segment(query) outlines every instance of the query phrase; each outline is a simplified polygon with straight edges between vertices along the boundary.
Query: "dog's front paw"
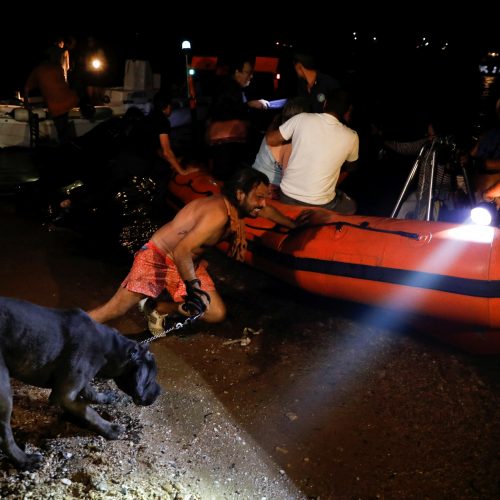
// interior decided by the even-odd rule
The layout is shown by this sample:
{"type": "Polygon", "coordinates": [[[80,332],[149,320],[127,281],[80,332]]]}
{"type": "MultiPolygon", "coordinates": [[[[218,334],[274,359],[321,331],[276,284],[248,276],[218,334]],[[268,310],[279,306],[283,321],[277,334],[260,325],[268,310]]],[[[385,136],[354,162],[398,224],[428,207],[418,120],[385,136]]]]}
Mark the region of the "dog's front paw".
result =
{"type": "Polygon", "coordinates": [[[38,453],[32,454],[26,454],[22,461],[19,461],[17,464],[18,468],[24,470],[33,470],[39,468],[43,459],[42,455],[38,453]]]}
{"type": "Polygon", "coordinates": [[[101,434],[106,438],[112,440],[118,439],[120,435],[124,431],[124,427],[119,424],[113,423],[114,424],[110,424],[103,429],[102,430],[101,434]]]}
{"type": "Polygon", "coordinates": [[[101,404],[109,404],[117,402],[119,399],[119,397],[117,393],[113,391],[105,391],[107,392],[98,393],[95,402],[101,404]]]}

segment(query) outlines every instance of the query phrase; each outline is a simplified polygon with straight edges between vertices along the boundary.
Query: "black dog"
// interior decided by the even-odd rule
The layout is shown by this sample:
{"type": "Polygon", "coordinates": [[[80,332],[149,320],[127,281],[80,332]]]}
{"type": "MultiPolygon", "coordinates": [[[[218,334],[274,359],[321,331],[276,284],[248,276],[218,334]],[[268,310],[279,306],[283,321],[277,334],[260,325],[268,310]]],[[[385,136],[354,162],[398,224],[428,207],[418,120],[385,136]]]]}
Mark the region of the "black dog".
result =
{"type": "Polygon", "coordinates": [[[147,345],[142,345],[119,334],[116,330],[96,322],[80,309],[60,310],[43,307],[19,300],[0,297],[0,430],[1,448],[19,468],[29,468],[37,465],[42,457],[38,454],[27,455],[18,447],[13,438],[10,422],[12,407],[12,396],[10,377],[38,387],[51,388],[50,400],[85,422],[91,428],[108,439],[116,439],[122,431],[122,426],[105,421],[88,403],[108,403],[114,399],[112,394],[98,393],[89,383],[96,377],[113,379],[118,387],[133,398],[135,403],[141,405],[151,405],[161,392],[156,380],[157,369],[155,360],[147,345]]]}

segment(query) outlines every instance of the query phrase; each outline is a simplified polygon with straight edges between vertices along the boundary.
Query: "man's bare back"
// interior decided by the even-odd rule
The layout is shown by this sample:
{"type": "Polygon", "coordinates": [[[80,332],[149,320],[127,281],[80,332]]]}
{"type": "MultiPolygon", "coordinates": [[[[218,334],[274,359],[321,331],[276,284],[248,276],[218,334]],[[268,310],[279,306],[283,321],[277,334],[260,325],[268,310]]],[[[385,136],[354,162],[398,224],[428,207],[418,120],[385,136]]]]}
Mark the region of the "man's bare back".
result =
{"type": "Polygon", "coordinates": [[[289,228],[305,223],[308,217],[306,209],[294,221],[267,204],[269,180],[264,174],[254,169],[245,169],[235,173],[233,178],[225,184],[223,190],[224,196],[212,196],[191,201],[173,219],[158,230],[147,244],[136,254],[131,270],[113,297],[106,303],[90,311],[89,315],[96,321],[103,322],[119,317],[140,301],[145,305],[148,300],[156,299],[166,289],[171,296],[173,301],[154,302],[155,309],[148,312],[148,327],[152,333],[163,332],[163,320],[167,315],[177,311],[181,301],[185,307],[178,310],[182,313],[197,314],[202,312],[204,321],[220,322],[226,317],[226,308],[203,264],[197,257],[205,247],[213,246],[225,239],[231,240],[228,254],[243,262],[246,246],[243,218],[248,217],[255,218],[261,216],[289,228]]]}
{"type": "Polygon", "coordinates": [[[213,246],[223,239],[227,230],[228,213],[222,196],[214,196],[206,198],[202,198],[195,200],[184,207],[180,210],[173,220],[163,226],[153,234],[151,241],[163,252],[173,258],[175,250],[179,243],[192,233],[200,243],[198,248],[191,247],[191,252],[197,255],[202,252],[202,246],[213,246]]]}

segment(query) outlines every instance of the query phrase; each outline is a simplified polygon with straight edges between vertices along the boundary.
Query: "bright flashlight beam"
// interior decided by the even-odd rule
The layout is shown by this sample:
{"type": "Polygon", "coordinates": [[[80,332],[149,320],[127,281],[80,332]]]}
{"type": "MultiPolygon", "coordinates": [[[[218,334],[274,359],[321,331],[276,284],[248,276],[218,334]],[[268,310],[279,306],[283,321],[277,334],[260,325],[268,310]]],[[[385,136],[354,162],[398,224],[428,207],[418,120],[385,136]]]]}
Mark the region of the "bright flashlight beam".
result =
{"type": "MultiPolygon", "coordinates": [[[[154,348],[160,361],[159,382],[169,387],[168,394],[162,394],[155,404],[156,410],[148,412],[144,418],[148,423],[143,439],[144,447],[149,441],[154,440],[154,448],[165,450],[155,456],[154,467],[147,471],[151,475],[164,471],[158,480],[175,475],[181,484],[186,483],[192,488],[182,498],[189,498],[188,493],[203,499],[233,499],[240,498],[297,499],[305,498],[266,450],[267,443],[261,444],[242,428],[241,422],[234,418],[200,374],[172,351],[157,344],[154,348]]],[[[131,472],[139,475],[141,468],[133,468],[131,472]]],[[[161,498],[151,496],[147,498],[161,498]]]]}
{"type": "Polygon", "coordinates": [[[418,311],[418,304],[424,300],[427,289],[435,288],[440,279],[463,255],[471,244],[484,244],[490,247],[494,236],[494,227],[460,225],[433,235],[433,240],[443,240],[428,258],[420,263],[419,268],[428,271],[423,273],[409,273],[410,278],[405,286],[397,286],[377,307],[369,308],[367,316],[353,324],[349,322],[347,328],[343,331],[331,332],[345,337],[342,342],[332,338],[331,345],[319,350],[315,366],[304,378],[289,386],[290,398],[295,399],[302,407],[311,409],[308,417],[297,424],[297,435],[307,436],[308,429],[332,417],[332,406],[342,412],[343,404],[356,384],[360,384],[384,362],[378,352],[386,345],[381,335],[375,335],[374,328],[381,329],[383,334],[392,332],[403,325],[408,311],[418,311]]]}
{"type": "Polygon", "coordinates": [[[418,265],[418,270],[425,270],[425,272],[415,272],[413,278],[409,272],[408,286],[399,288],[379,305],[392,309],[418,311],[418,304],[422,302],[428,289],[440,289],[436,286],[442,276],[446,276],[449,270],[456,265],[456,261],[460,259],[470,246],[476,244],[482,244],[490,246],[493,240],[494,232],[492,227],[457,225],[456,227],[436,233],[433,238],[436,241],[442,241],[430,255],[418,265]]]}
{"type": "Polygon", "coordinates": [[[490,225],[492,221],[492,217],[490,212],[486,208],[480,207],[476,207],[471,210],[471,219],[473,223],[484,226],[490,225]]]}

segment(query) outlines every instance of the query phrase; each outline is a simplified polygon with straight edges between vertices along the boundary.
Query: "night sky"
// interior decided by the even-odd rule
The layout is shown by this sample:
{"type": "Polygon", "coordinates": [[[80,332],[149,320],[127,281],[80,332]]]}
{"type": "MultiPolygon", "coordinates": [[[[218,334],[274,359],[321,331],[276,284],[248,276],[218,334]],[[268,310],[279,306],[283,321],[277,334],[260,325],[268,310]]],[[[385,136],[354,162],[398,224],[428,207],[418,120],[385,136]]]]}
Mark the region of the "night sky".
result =
{"type": "Polygon", "coordinates": [[[290,49],[276,49],[276,41],[314,51],[318,56],[321,69],[333,74],[366,67],[367,74],[376,79],[386,73],[390,79],[395,68],[414,68],[415,73],[431,71],[440,65],[418,67],[423,60],[422,53],[436,55],[443,44],[447,41],[450,66],[462,66],[466,72],[475,67],[486,50],[500,50],[500,40],[494,12],[455,11],[438,16],[430,4],[402,4],[400,8],[382,11],[379,7],[362,11],[354,5],[340,16],[326,16],[318,4],[292,12],[288,9],[276,7],[272,10],[264,8],[265,2],[239,3],[236,14],[233,2],[231,10],[222,10],[224,4],[218,3],[195,9],[182,5],[162,4],[161,12],[172,8],[170,15],[160,15],[158,4],[142,1],[133,9],[100,3],[51,5],[51,13],[41,7],[26,11],[11,5],[1,9],[0,47],[3,70],[0,82],[0,96],[4,97],[22,86],[27,75],[45,48],[59,35],[72,36],[80,41],[90,34],[98,39],[113,60],[109,84],[119,86],[122,81],[125,59],[135,57],[149,59],[155,72],[161,73],[165,81],[174,81],[182,76],[183,56],[179,48],[183,39],[191,39],[194,55],[222,55],[230,51],[254,55],[285,55],[290,49]],[[415,48],[425,35],[432,47],[418,52],[415,48]],[[69,16],[66,24],[55,21],[54,16],[69,16]],[[352,34],[355,30],[359,39],[355,43],[352,34]]]}

